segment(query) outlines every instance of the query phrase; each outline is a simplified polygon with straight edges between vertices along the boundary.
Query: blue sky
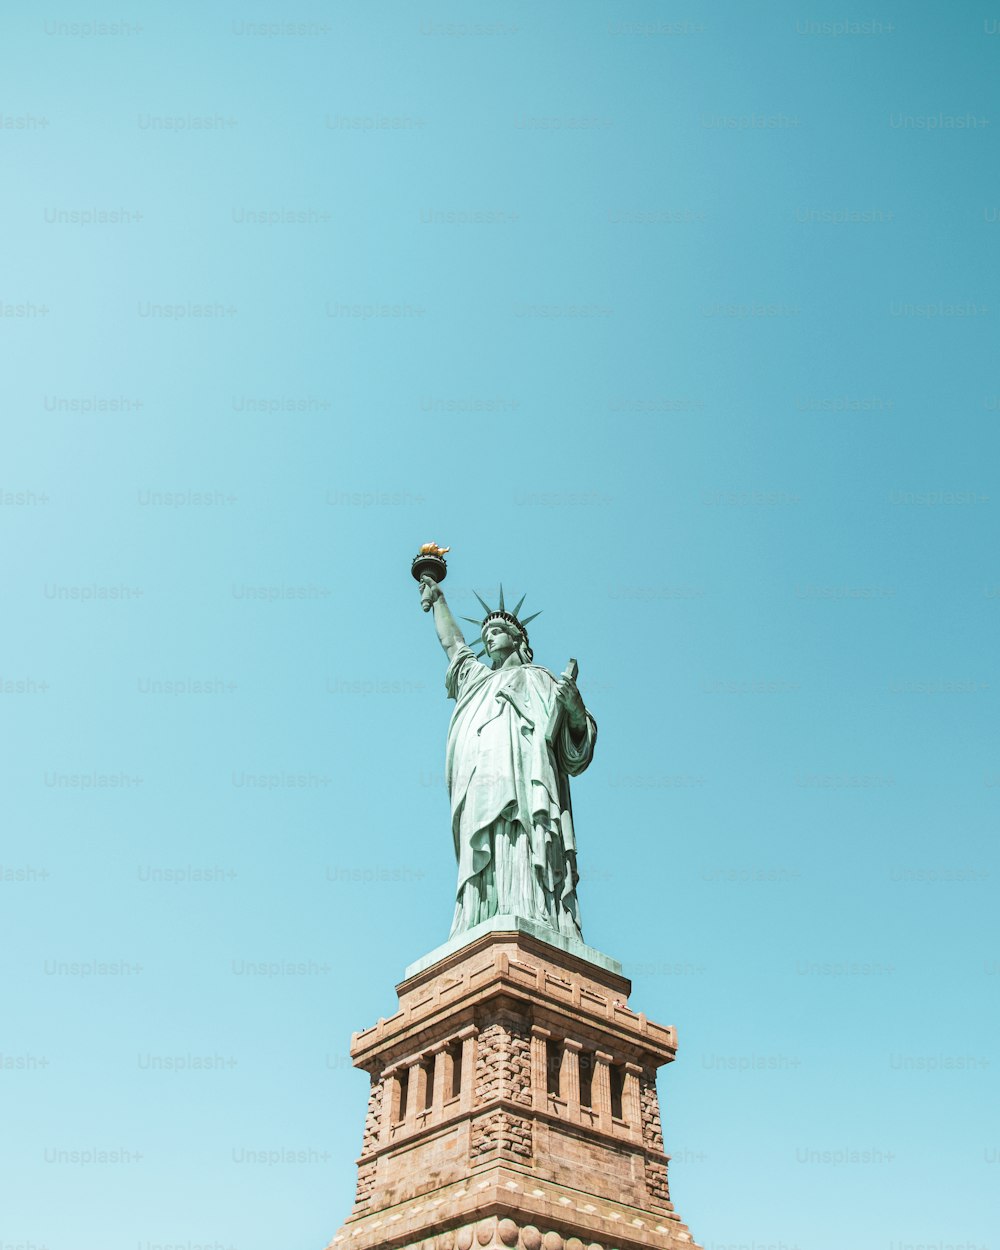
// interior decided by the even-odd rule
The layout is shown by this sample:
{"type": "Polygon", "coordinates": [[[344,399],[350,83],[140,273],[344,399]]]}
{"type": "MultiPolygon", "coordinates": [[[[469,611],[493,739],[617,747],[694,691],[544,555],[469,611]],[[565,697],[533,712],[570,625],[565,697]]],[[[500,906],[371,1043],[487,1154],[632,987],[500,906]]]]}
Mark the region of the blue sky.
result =
{"type": "Polygon", "coordinates": [[[879,1250],[918,1244],[997,1250],[997,839],[997,268],[1000,229],[995,76],[1000,30],[989,6],[511,2],[486,5],[320,3],[285,12],[253,3],[8,11],[3,20],[4,262],[0,338],[6,394],[0,530],[4,553],[2,822],[4,1199],[0,1249],[321,1248],[349,1213],[368,1082],[348,1062],[350,1034],[392,1011],[401,970],[448,936],[455,876],[443,780],[444,662],[408,569],[420,542],[451,544],[447,591],[459,615],[503,585],[533,611],[535,659],[558,672],[572,655],[601,734],[593,767],[574,783],[585,938],[626,965],[638,1009],[679,1029],[679,1060],[660,1078],[674,1199],[709,1250],[833,1250],[851,1235],[879,1250]],[[295,1162],[252,1163],[253,1152],[292,1152],[295,1162]]]}

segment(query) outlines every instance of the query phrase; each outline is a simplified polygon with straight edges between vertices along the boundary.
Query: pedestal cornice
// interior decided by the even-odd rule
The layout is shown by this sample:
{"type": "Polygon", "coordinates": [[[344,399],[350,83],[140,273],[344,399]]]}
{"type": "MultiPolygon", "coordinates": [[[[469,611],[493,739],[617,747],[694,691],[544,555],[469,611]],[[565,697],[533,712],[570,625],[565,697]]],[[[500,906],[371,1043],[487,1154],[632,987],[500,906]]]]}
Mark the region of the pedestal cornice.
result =
{"type": "Polygon", "coordinates": [[[524,931],[491,931],[398,984],[399,1012],[352,1036],[351,1052],[356,1065],[368,1069],[370,1057],[390,1046],[397,1047],[412,1034],[415,1025],[425,1035],[437,1025],[448,1028],[478,1002],[502,992],[522,1001],[527,997],[541,1009],[535,1024],[544,1025],[546,1014],[556,1020],[567,1015],[593,1029],[616,1036],[637,1055],[646,1052],[661,1064],[672,1061],[677,1047],[676,1029],[651,1022],[644,1013],[633,1012],[626,1004],[632,988],[629,979],[587,962],[577,955],[554,947],[524,931]]]}

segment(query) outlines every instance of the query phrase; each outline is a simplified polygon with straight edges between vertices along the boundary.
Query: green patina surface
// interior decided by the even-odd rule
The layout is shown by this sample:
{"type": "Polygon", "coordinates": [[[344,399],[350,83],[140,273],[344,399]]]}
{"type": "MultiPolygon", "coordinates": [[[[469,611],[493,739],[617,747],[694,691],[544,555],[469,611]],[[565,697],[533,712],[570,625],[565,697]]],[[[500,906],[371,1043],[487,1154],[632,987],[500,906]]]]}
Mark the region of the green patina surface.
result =
{"type": "Polygon", "coordinates": [[[446,773],[458,875],[451,939],[459,940],[497,917],[514,917],[554,944],[586,952],[580,918],[576,837],[568,782],[590,766],[598,729],[577,688],[575,660],[559,678],[534,661],[524,619],[504,608],[502,593],[497,610],[480,600],[487,613],[480,627],[479,655],[466,642],[436,578],[426,574],[419,579],[422,607],[432,613],[437,635],[449,661],[444,686],[455,703],[446,744],[446,773]]]}

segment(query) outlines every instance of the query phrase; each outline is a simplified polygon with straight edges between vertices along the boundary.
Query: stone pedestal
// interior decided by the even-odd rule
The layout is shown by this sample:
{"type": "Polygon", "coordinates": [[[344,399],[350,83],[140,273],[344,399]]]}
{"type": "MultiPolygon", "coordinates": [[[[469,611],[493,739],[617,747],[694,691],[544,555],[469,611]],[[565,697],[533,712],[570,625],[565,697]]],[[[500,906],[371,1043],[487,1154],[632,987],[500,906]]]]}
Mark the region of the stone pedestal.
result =
{"type": "Polygon", "coordinates": [[[329,1250],[469,1250],[473,1246],[553,1250],[698,1249],[670,1200],[656,1083],[657,1070],[676,1057],[676,1033],[625,1007],[631,987],[615,962],[572,942],[541,940],[537,927],[500,918],[414,965],[398,988],[399,1012],[352,1039],[352,1059],[370,1075],[371,1089],[361,1151],[355,1206],[329,1250]]]}

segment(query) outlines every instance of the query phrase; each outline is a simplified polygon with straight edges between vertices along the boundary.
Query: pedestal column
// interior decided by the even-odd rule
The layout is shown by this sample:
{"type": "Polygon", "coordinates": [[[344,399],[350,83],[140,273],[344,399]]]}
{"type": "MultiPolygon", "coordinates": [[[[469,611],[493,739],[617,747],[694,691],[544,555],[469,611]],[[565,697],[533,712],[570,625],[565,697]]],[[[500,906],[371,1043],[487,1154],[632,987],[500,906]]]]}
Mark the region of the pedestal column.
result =
{"type": "Polygon", "coordinates": [[[594,1059],[593,1094],[593,1108],[598,1117],[598,1124],[602,1132],[612,1133],[612,1117],[610,1071],[613,1055],[603,1051],[596,1051],[594,1059]]]}
{"type": "Polygon", "coordinates": [[[627,1123],[631,1140],[642,1142],[642,1125],[639,1081],[643,1071],[642,1067],[634,1063],[626,1063],[623,1090],[623,1118],[627,1123]]]}
{"type": "Polygon", "coordinates": [[[567,1039],[563,1045],[563,1056],[560,1075],[560,1092],[567,1104],[567,1115],[573,1123],[580,1123],[580,1054],[583,1048],[580,1043],[567,1039]]]}

